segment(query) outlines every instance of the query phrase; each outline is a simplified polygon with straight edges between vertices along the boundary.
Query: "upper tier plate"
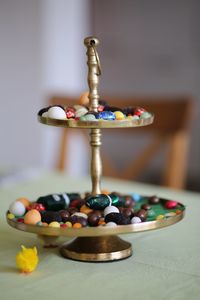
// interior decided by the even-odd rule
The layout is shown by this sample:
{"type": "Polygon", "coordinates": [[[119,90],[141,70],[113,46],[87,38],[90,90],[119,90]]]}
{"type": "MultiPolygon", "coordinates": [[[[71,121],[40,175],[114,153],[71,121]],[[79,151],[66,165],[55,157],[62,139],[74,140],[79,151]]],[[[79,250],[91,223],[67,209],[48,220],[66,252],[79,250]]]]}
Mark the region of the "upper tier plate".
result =
{"type": "Polygon", "coordinates": [[[46,117],[38,116],[38,121],[43,124],[54,126],[62,127],[75,128],[94,128],[98,129],[105,128],[122,128],[139,127],[148,125],[152,124],[154,119],[154,115],[152,114],[151,113],[152,116],[148,118],[144,119],[136,120],[131,120],[127,119],[121,120],[117,120],[109,121],[105,120],[87,121],[78,121],[73,119],[65,120],[55,119],[46,117]]]}

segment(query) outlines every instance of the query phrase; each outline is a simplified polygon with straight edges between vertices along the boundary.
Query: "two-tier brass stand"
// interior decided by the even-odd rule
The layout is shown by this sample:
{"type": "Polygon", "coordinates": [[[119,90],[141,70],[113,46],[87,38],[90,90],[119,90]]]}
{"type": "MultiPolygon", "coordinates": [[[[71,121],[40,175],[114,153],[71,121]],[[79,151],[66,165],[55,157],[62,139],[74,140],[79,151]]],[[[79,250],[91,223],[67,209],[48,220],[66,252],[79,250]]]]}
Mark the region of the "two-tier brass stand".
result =
{"type": "MultiPolygon", "coordinates": [[[[81,237],[77,238],[72,242],[62,247],[60,251],[63,256],[69,258],[77,260],[90,261],[110,261],[125,258],[131,255],[132,251],[131,244],[125,241],[114,235],[112,236],[88,237],[81,237]]],[[[84,40],[85,47],[87,47],[88,65],[88,75],[89,97],[89,110],[91,111],[98,112],[98,99],[99,101],[98,89],[99,77],[101,73],[101,70],[99,58],[96,47],[99,43],[98,39],[94,37],[89,37],[84,40]]],[[[97,128],[92,128],[90,133],[91,139],[90,143],[91,147],[91,168],[92,190],[92,195],[96,195],[101,193],[101,182],[102,166],[100,153],[101,139],[101,129],[97,128]]]]}
{"type": "MultiPolygon", "coordinates": [[[[29,225],[6,218],[9,225],[17,229],[38,234],[44,241],[48,245],[55,244],[57,237],[61,236],[72,237],[77,237],[73,241],[63,245],[60,249],[60,252],[63,257],[81,261],[99,262],[119,260],[131,256],[132,252],[131,244],[121,239],[116,235],[126,233],[137,232],[156,229],[171,225],[181,220],[184,215],[184,209],[180,214],[166,219],[127,225],[119,225],[115,227],[103,226],[79,228],[80,229],[70,228],[57,228],[29,225]]],[[[153,122],[153,115],[150,115],[147,119],[133,120],[128,119],[113,121],[100,120],[90,121],[79,121],[71,119],[67,120],[62,120],[39,116],[38,119],[41,123],[52,126],[58,126],[72,128],[80,128],[91,129],[90,135],[91,155],[91,171],[92,189],[91,194],[96,195],[101,193],[101,181],[102,167],[100,154],[101,138],[101,128],[122,128],[146,126],[153,122]]],[[[99,100],[98,90],[99,76],[101,72],[100,62],[96,48],[99,43],[98,39],[94,37],[89,37],[84,40],[85,47],[87,47],[88,65],[89,106],[89,111],[98,112],[98,98],[99,100]]]]}

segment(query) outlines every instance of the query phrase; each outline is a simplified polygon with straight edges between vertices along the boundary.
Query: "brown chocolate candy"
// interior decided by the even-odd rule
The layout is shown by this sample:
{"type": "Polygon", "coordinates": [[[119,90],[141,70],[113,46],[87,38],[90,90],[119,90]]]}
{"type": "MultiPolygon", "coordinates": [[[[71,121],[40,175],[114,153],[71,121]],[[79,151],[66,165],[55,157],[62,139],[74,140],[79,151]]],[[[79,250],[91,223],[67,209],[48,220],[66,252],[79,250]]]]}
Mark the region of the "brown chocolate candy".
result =
{"type": "Polygon", "coordinates": [[[77,212],[79,212],[79,209],[76,207],[70,207],[67,209],[70,214],[71,215],[77,212]]]}
{"type": "Polygon", "coordinates": [[[119,212],[123,214],[124,208],[125,207],[118,207],[119,211],[119,212]]]}
{"type": "Polygon", "coordinates": [[[59,212],[55,211],[45,211],[41,213],[41,216],[42,222],[48,223],[48,224],[54,221],[59,222],[63,221],[62,220],[61,216],[60,216],[59,212]]]}
{"type": "Polygon", "coordinates": [[[98,217],[99,215],[99,218],[103,217],[103,211],[97,210],[95,210],[91,213],[95,213],[98,217]]]}
{"type": "Polygon", "coordinates": [[[75,223],[79,223],[83,226],[81,227],[85,227],[89,224],[88,223],[86,218],[74,215],[72,216],[70,216],[67,221],[69,221],[74,225],[75,223]]]}
{"type": "Polygon", "coordinates": [[[106,223],[111,222],[113,222],[117,224],[118,225],[125,225],[130,224],[130,218],[125,217],[123,214],[119,213],[118,213],[112,212],[114,213],[110,213],[106,215],[105,220],[106,223]]]}
{"type": "Polygon", "coordinates": [[[151,196],[148,201],[149,201],[150,204],[157,204],[161,201],[160,200],[157,196],[153,195],[155,196],[151,196]]]}
{"type": "Polygon", "coordinates": [[[134,209],[130,207],[126,208],[124,208],[122,213],[125,217],[132,218],[133,217],[134,209]]]}
{"type": "Polygon", "coordinates": [[[70,215],[69,211],[67,210],[60,210],[59,213],[62,219],[62,222],[66,222],[68,219],[70,215]]]}
{"type": "Polygon", "coordinates": [[[90,226],[98,226],[99,221],[101,217],[101,215],[97,213],[93,212],[89,214],[88,217],[88,222],[90,226]]]}
{"type": "Polygon", "coordinates": [[[131,196],[124,196],[124,207],[128,208],[129,207],[133,207],[135,203],[132,198],[131,196]]]}
{"type": "Polygon", "coordinates": [[[142,209],[147,210],[147,211],[151,209],[151,205],[147,204],[143,204],[141,207],[142,209]]]}
{"type": "Polygon", "coordinates": [[[135,216],[139,217],[142,221],[145,221],[147,217],[147,211],[143,209],[140,209],[140,210],[136,212],[135,216]]]}

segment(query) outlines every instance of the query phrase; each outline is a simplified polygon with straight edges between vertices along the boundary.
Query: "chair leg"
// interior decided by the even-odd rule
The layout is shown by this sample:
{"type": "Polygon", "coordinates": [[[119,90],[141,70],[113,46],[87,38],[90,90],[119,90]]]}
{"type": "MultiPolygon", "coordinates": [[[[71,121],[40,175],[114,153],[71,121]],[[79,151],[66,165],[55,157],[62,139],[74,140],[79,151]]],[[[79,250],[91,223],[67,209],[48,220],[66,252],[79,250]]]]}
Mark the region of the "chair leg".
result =
{"type": "Polygon", "coordinates": [[[148,146],[142,151],[139,154],[134,160],[133,162],[129,164],[129,165],[124,171],[121,175],[124,179],[135,180],[140,173],[145,169],[150,162],[151,159],[155,154],[161,147],[165,141],[166,137],[167,136],[158,134],[148,146]]]}
{"type": "Polygon", "coordinates": [[[189,139],[188,132],[186,131],[181,131],[177,133],[169,136],[170,142],[169,150],[167,159],[166,166],[163,176],[162,184],[173,188],[182,189],[185,187],[186,176],[187,160],[188,147],[189,143],[189,139]]]}

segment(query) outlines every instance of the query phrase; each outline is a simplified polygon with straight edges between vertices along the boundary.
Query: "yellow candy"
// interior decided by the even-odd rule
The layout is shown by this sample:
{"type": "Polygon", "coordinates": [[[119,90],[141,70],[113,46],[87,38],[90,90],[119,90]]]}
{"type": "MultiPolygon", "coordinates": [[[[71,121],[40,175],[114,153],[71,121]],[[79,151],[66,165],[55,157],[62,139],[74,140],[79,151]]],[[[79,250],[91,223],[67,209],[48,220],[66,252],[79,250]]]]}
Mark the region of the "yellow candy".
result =
{"type": "Polygon", "coordinates": [[[60,226],[60,224],[58,222],[54,221],[50,223],[49,222],[49,227],[59,228],[60,226]]]}
{"type": "Polygon", "coordinates": [[[7,216],[8,219],[14,219],[15,218],[14,214],[10,213],[8,213],[7,216]]]}
{"type": "Polygon", "coordinates": [[[72,223],[68,221],[64,223],[68,226],[67,227],[71,228],[72,227],[72,223]]]}
{"type": "Polygon", "coordinates": [[[125,118],[124,114],[120,111],[116,111],[114,112],[116,119],[117,120],[121,120],[125,119],[125,118]]]}
{"type": "Polygon", "coordinates": [[[160,220],[164,219],[164,215],[158,215],[156,218],[156,220],[160,220]]]}

